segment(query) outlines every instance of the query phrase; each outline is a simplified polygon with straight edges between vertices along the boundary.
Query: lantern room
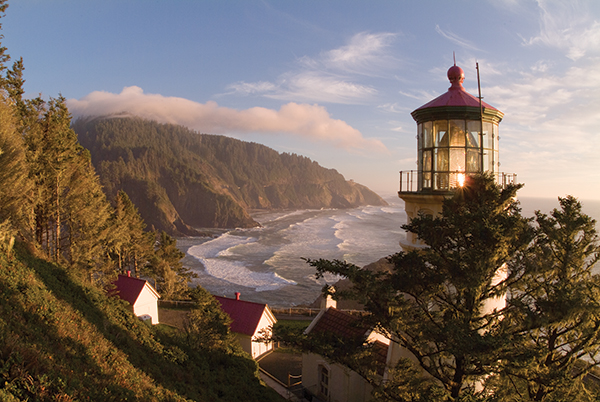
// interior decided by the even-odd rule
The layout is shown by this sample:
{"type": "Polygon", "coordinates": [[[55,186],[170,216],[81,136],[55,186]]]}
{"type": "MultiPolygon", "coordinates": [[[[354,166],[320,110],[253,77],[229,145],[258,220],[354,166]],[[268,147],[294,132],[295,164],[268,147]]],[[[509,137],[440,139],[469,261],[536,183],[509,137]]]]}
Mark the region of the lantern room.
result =
{"type": "MultiPolygon", "coordinates": [[[[443,199],[453,194],[456,189],[462,187],[468,175],[483,172],[490,172],[501,187],[516,180],[515,175],[499,173],[499,124],[504,116],[502,112],[467,92],[462,85],[465,77],[462,69],[455,64],[449,68],[447,75],[451,85],[447,92],[413,111],[411,115],[417,124],[417,170],[401,171],[399,197],[405,201],[405,209],[410,220],[419,213],[434,215],[441,212],[443,199]]],[[[418,241],[409,233],[407,245],[401,244],[406,248],[418,246],[418,241]]]]}
{"type": "Polygon", "coordinates": [[[446,93],[413,111],[411,115],[417,123],[418,173],[416,190],[426,192],[446,192],[463,185],[466,174],[487,171],[497,176],[499,171],[498,138],[498,126],[503,116],[502,112],[468,93],[463,89],[464,71],[454,64],[447,73],[451,86],[446,93]]]}

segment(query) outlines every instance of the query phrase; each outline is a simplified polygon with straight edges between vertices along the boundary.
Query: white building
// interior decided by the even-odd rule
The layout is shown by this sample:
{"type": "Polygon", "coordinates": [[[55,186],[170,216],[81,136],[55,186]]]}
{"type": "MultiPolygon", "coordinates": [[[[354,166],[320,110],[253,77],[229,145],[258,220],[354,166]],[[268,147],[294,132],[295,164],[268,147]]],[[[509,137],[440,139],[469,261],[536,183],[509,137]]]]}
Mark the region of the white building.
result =
{"type": "Polygon", "coordinates": [[[120,298],[128,302],[132,307],[134,314],[142,319],[151,319],[151,323],[155,325],[159,323],[158,308],[158,300],[160,296],[152,286],[145,280],[132,277],[128,275],[119,275],[117,281],[114,282],[117,294],[120,298]]]}
{"type": "Polygon", "coordinates": [[[267,343],[261,342],[259,339],[263,332],[270,334],[273,326],[277,321],[267,304],[257,303],[248,301],[240,300],[240,294],[236,293],[236,299],[214,296],[221,305],[222,310],[232,318],[231,330],[235,335],[243,350],[250,354],[255,359],[268,352],[273,349],[273,342],[267,343]]]}

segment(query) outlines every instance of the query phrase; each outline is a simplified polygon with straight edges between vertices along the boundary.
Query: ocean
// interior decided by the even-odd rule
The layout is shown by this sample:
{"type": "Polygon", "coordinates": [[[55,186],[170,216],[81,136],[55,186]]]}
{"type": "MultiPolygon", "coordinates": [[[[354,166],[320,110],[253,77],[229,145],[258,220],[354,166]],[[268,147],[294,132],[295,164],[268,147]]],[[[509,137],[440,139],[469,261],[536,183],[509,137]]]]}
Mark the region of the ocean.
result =
{"type": "MultiPolygon", "coordinates": [[[[272,307],[287,307],[312,304],[326,283],[335,283],[339,278],[331,276],[316,280],[314,269],[302,259],[337,259],[363,266],[400,251],[399,242],[406,237],[401,227],[407,220],[403,202],[395,194],[384,197],[389,206],[366,206],[347,210],[331,209],[264,212],[257,212],[251,216],[262,225],[258,228],[226,230],[213,230],[214,237],[186,237],[177,239],[178,247],[186,253],[183,264],[198,275],[192,284],[199,284],[213,294],[232,297],[239,291],[243,300],[267,303],[272,307]]],[[[533,216],[535,209],[547,213],[559,206],[556,199],[522,198],[520,202],[523,216],[533,216]]],[[[600,221],[600,201],[582,201],[584,212],[600,221]]]]}

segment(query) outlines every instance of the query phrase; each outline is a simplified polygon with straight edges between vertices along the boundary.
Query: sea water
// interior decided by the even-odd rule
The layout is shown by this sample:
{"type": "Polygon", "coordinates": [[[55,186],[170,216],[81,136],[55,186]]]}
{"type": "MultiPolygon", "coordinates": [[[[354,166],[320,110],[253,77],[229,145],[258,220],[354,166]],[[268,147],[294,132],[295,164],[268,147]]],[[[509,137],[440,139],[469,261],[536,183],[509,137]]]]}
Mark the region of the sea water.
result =
{"type": "MultiPolygon", "coordinates": [[[[267,303],[273,307],[308,305],[315,301],[325,284],[335,282],[340,278],[330,275],[317,279],[314,268],[303,259],[336,259],[363,266],[401,251],[399,244],[407,236],[400,227],[407,222],[403,201],[396,196],[389,195],[386,199],[388,206],[367,206],[351,209],[330,209],[266,212],[256,212],[252,217],[262,225],[258,228],[215,231],[213,237],[190,237],[178,239],[178,247],[185,252],[184,265],[199,276],[192,283],[200,285],[213,294],[234,297],[235,292],[240,292],[244,300],[267,303]]],[[[521,199],[522,212],[524,216],[533,216],[535,209],[547,213],[559,206],[556,199],[521,199]]],[[[583,202],[584,212],[597,219],[600,215],[600,202],[583,202]]]]}

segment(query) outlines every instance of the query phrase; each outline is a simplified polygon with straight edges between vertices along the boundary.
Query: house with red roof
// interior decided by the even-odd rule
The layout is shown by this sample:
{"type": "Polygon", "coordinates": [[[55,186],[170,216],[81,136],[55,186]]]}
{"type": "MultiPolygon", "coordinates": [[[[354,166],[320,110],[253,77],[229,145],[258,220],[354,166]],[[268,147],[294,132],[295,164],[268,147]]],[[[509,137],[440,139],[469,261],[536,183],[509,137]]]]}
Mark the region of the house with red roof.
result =
{"type": "Polygon", "coordinates": [[[159,324],[158,307],[158,300],[160,296],[152,286],[145,280],[133,277],[129,275],[119,275],[117,280],[113,283],[116,287],[115,291],[120,298],[128,302],[132,307],[134,314],[138,317],[145,320],[150,318],[152,325],[159,324]]]}
{"type": "MultiPolygon", "coordinates": [[[[302,360],[302,384],[306,393],[312,396],[313,400],[332,401],[363,402],[370,400],[373,387],[360,375],[347,367],[340,364],[331,362],[321,355],[313,353],[303,353],[302,360]]],[[[397,344],[371,328],[361,325],[358,317],[337,309],[333,306],[321,310],[305,331],[306,335],[324,333],[328,333],[343,338],[364,338],[366,343],[370,343],[380,368],[378,373],[383,381],[387,375],[387,368],[392,363],[398,361],[401,351],[397,344]]]]}
{"type": "Polygon", "coordinates": [[[273,326],[277,321],[267,304],[257,303],[248,301],[240,300],[240,294],[236,293],[235,299],[223,297],[214,296],[221,305],[222,310],[232,318],[231,330],[236,336],[244,351],[248,352],[253,358],[257,358],[273,349],[273,342],[267,343],[258,341],[263,332],[270,333],[273,326]]]}

